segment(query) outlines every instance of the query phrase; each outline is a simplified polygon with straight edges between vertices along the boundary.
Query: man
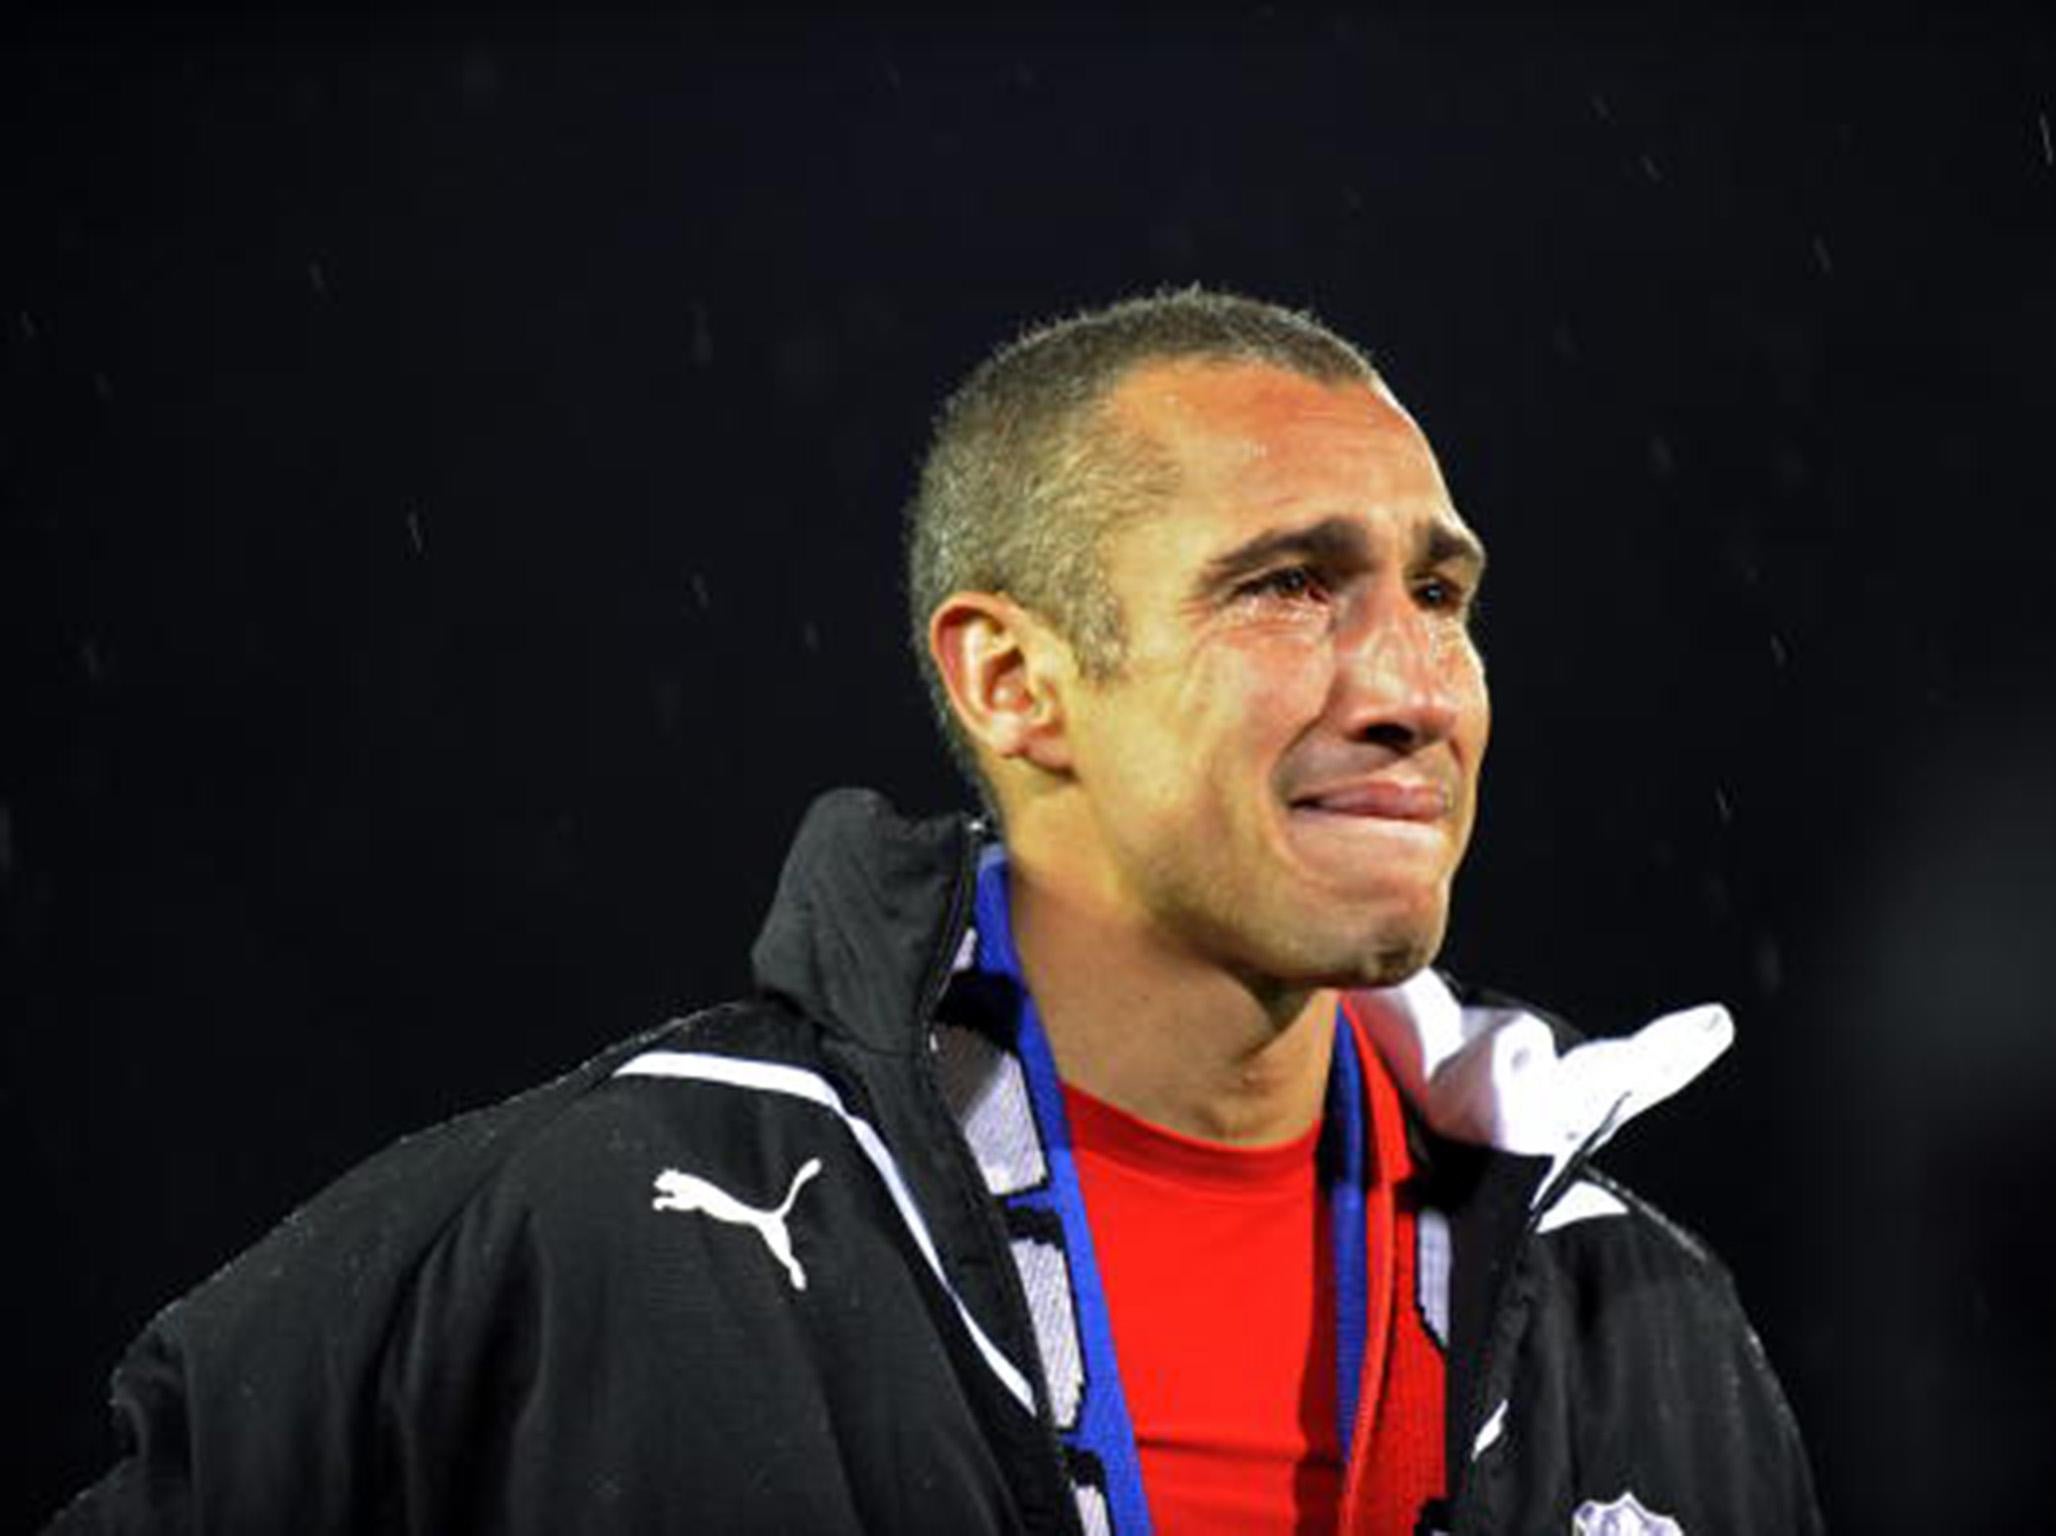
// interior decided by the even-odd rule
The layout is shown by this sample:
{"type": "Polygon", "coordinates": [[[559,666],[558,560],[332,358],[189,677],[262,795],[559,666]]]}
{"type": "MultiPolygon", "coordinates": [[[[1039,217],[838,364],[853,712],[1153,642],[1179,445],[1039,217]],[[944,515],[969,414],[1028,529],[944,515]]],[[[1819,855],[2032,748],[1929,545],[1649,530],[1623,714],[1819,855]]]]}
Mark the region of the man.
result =
{"type": "Polygon", "coordinates": [[[1487,688],[1467,622],[1484,561],[1419,430],[1356,350],[1303,317],[1232,296],[1188,292],[1118,305],[1029,335],[988,360],[945,408],[909,521],[909,580],[921,660],[948,735],[995,821],[904,821],[872,795],[831,794],[808,815],[754,954],[758,994],[617,1047],[555,1084],[404,1142],[352,1173],[146,1331],[115,1378],[127,1457],[59,1520],[63,1529],[635,1531],[1788,1531],[1818,1527],[1798,1432],[1717,1262],[1586,1161],[1630,1116],[1679,1088],[1727,1044],[1720,1009],[1673,1014],[1630,1039],[1586,1044],[1520,1006],[1459,994],[1432,971],[1488,734],[1487,688]]]}

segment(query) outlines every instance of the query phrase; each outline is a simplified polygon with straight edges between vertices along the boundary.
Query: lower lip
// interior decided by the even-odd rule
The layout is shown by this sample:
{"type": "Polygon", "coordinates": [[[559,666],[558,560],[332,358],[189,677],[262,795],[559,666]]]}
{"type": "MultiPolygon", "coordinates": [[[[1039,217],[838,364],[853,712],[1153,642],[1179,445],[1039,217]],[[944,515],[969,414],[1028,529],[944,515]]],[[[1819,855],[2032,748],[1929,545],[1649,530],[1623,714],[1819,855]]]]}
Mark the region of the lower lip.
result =
{"type": "Polygon", "coordinates": [[[1389,880],[1404,870],[1443,872],[1454,848],[1452,824],[1445,818],[1426,820],[1354,812],[1346,814],[1310,806],[1293,808],[1287,820],[1286,833],[1296,857],[1327,877],[1352,882],[1360,879],[1389,880]]]}
{"type": "Polygon", "coordinates": [[[1369,815],[1360,813],[1344,814],[1313,808],[1297,808],[1291,814],[1291,823],[1308,833],[1345,840],[1371,839],[1388,846],[1394,842],[1419,842],[1423,845],[1443,846],[1448,834],[1448,824],[1441,819],[1427,820],[1416,818],[1369,815]]]}

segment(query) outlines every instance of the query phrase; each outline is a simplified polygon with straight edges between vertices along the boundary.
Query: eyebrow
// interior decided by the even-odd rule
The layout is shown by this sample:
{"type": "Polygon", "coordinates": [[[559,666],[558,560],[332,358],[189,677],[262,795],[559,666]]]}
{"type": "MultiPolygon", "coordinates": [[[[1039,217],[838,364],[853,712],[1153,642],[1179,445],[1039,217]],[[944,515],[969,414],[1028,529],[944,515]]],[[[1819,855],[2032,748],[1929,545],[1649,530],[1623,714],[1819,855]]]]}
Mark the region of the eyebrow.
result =
{"type": "MultiPolygon", "coordinates": [[[[1285,560],[1302,560],[1329,567],[1368,564],[1368,538],[1360,521],[1343,517],[1329,517],[1307,525],[1264,532],[1206,562],[1195,583],[1195,593],[1203,597],[1231,588],[1240,581],[1285,560]]],[[[1459,566],[1481,575],[1487,560],[1483,547],[1468,531],[1438,520],[1417,531],[1412,562],[1425,567],[1459,566]]]]}
{"type": "Polygon", "coordinates": [[[1482,576],[1487,560],[1485,549],[1475,536],[1461,528],[1437,521],[1428,527],[1419,563],[1427,567],[1456,566],[1466,568],[1474,579],[1482,576]]]}

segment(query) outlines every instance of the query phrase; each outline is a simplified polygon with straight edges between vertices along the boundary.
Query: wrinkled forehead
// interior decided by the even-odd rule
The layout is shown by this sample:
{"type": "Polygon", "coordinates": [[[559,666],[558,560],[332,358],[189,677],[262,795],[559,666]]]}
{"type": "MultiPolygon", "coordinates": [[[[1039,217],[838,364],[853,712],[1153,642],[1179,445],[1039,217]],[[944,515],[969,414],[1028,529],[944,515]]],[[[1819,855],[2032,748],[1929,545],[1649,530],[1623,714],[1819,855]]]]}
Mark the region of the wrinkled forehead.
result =
{"type": "Polygon", "coordinates": [[[1182,360],[1145,366],[1124,380],[1107,402],[1109,417],[1126,433],[1146,442],[1188,486],[1206,482],[1259,502],[1305,490],[1310,477],[1334,487],[1353,486],[1368,499],[1436,503],[1453,517],[1440,469],[1424,433],[1382,380],[1352,379],[1330,383],[1266,364],[1182,360]]]}

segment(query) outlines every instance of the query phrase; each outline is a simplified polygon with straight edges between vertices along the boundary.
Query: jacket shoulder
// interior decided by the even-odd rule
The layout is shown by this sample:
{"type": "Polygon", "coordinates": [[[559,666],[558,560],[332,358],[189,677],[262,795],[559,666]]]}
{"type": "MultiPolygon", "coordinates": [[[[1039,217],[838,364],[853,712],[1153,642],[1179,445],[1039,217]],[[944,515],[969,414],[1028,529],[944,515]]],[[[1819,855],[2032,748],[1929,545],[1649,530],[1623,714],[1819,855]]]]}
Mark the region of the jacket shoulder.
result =
{"type": "MultiPolygon", "coordinates": [[[[457,1242],[481,1260],[526,1218],[505,1192],[539,1145],[565,1140],[563,1127],[588,1121],[581,1109],[625,1062],[645,1052],[746,1028],[752,1005],[731,1003],[626,1039],[543,1085],[401,1138],[335,1179],[244,1252],[152,1319],[126,1353],[111,1380],[120,1461],[60,1515],[55,1529],[260,1528],[264,1511],[290,1511],[293,1528],[311,1531],[365,1528],[383,1517],[365,1504],[373,1478],[362,1448],[372,1444],[390,1382],[386,1356],[438,1254],[457,1242]],[[229,1495],[233,1508],[213,1504],[217,1492],[229,1495]]],[[[442,1324],[457,1333],[491,1299],[478,1292],[445,1294],[442,1324]]]]}
{"type": "Polygon", "coordinates": [[[704,1028],[723,1009],[677,1021],[614,1044],[549,1082],[402,1137],[348,1170],[284,1218],[270,1233],[165,1312],[152,1325],[197,1337],[277,1298],[319,1308],[325,1329],[405,1280],[422,1255],[504,1171],[628,1059],[704,1028]]]}
{"type": "Polygon", "coordinates": [[[1568,1517],[1587,1509],[1595,1522],[1626,1497],[1683,1528],[1811,1532],[1821,1528],[1813,1484],[1798,1425],[1725,1263],[1707,1242],[1618,1181],[1588,1165],[1537,1211],[1519,1281],[1524,1324],[1511,1386],[1503,1460],[1521,1470],[1522,1502],[1561,1505],[1568,1517]]]}

